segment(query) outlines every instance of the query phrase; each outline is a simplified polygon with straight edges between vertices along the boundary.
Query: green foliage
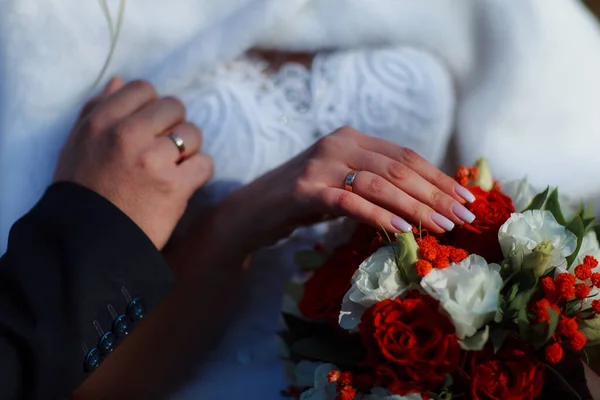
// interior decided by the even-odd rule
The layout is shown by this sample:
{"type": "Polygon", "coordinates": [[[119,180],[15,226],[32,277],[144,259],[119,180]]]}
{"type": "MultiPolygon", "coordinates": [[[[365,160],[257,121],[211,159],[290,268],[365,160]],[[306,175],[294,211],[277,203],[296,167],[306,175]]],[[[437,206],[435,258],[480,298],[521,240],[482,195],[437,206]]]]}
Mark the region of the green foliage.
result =
{"type": "Polygon", "coordinates": [[[303,296],[304,292],[304,285],[300,283],[288,281],[285,285],[284,288],[284,293],[287,295],[297,304],[300,302],[303,296]]]}
{"type": "Polygon", "coordinates": [[[294,256],[294,262],[302,268],[305,269],[312,270],[316,269],[320,267],[324,264],[327,259],[327,255],[324,253],[311,250],[303,250],[295,253],[294,256]]]}
{"type": "Polygon", "coordinates": [[[550,211],[553,215],[559,224],[565,226],[567,223],[564,217],[560,207],[558,189],[554,189],[548,197],[545,205],[543,209],[550,211]]]}
{"type": "Polygon", "coordinates": [[[524,211],[534,210],[538,210],[542,208],[548,196],[549,191],[550,187],[547,187],[546,190],[538,194],[534,197],[532,201],[529,205],[524,211]]]}
{"type": "Polygon", "coordinates": [[[567,259],[567,266],[570,267],[577,256],[581,247],[582,242],[585,235],[585,229],[584,224],[582,220],[578,215],[566,226],[566,229],[572,232],[577,238],[577,245],[575,250],[567,259]]]}

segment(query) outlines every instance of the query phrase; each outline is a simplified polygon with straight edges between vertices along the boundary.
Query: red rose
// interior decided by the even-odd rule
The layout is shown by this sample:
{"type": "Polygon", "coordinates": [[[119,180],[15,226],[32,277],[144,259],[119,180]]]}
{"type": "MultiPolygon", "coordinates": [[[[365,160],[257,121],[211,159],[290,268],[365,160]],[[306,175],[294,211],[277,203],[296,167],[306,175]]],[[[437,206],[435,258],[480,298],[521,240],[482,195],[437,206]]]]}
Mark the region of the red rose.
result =
{"type": "Polygon", "coordinates": [[[495,355],[491,344],[483,350],[478,352],[465,352],[463,367],[473,400],[525,400],[534,399],[540,395],[544,381],[544,367],[533,354],[528,344],[515,338],[509,338],[495,355]]]}
{"type": "Polygon", "coordinates": [[[395,394],[403,395],[413,392],[426,392],[434,390],[443,384],[448,374],[455,372],[460,362],[460,348],[455,333],[455,328],[447,317],[439,313],[439,302],[429,296],[411,290],[404,299],[385,300],[367,309],[359,325],[359,331],[367,350],[365,365],[372,368],[376,376],[374,384],[386,388],[395,394]]]}
{"type": "Polygon", "coordinates": [[[352,276],[362,262],[381,247],[382,243],[381,237],[376,230],[366,225],[360,225],[354,233],[348,244],[337,248],[332,256],[326,261],[324,265],[317,269],[304,286],[304,294],[299,304],[299,309],[303,316],[315,320],[328,320],[337,326],[343,298],[352,285],[352,276]]]}
{"type": "Polygon", "coordinates": [[[499,244],[498,235],[499,228],[506,222],[515,209],[511,199],[507,196],[498,190],[494,189],[488,192],[484,191],[479,187],[471,187],[470,191],[474,194],[476,198],[475,202],[466,206],[476,217],[473,223],[464,225],[455,229],[451,241],[453,246],[463,249],[472,254],[476,254],[482,256],[489,262],[499,261],[503,259],[503,255],[499,244]]]}

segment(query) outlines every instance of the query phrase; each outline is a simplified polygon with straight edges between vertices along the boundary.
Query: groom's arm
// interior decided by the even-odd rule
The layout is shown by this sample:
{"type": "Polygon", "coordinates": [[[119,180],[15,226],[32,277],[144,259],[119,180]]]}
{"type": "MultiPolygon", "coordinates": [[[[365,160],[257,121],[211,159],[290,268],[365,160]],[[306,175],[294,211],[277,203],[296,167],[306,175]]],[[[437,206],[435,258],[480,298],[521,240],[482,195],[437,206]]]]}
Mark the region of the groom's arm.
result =
{"type": "MultiPolygon", "coordinates": [[[[7,252],[0,260],[0,399],[51,399],[66,398],[86,377],[84,366],[86,355],[98,348],[101,335],[111,331],[116,317],[126,313],[130,297],[140,297],[146,304],[145,314],[171,289],[172,281],[170,270],[154,245],[132,220],[111,203],[96,193],[75,184],[61,183],[51,187],[33,210],[14,225],[11,231],[7,252]]],[[[137,328],[135,322],[129,331],[137,328]]]]}

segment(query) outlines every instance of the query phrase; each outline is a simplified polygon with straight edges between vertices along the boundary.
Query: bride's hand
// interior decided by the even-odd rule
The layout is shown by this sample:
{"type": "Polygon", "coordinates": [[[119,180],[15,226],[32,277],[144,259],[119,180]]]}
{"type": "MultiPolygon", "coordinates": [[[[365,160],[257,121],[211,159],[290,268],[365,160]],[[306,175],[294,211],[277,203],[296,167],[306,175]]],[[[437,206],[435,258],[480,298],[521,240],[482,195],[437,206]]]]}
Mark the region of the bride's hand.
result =
{"type": "Polygon", "coordinates": [[[268,237],[270,242],[284,236],[299,225],[321,221],[329,217],[346,216],[377,227],[381,226],[389,232],[410,231],[411,223],[437,233],[452,230],[456,224],[471,223],[475,217],[461,204],[474,200],[474,196],[450,177],[440,171],[413,151],[383,140],[365,135],[351,128],[344,127],[319,141],[314,145],[288,162],[234,193],[229,201],[228,215],[236,214],[234,220],[249,226],[257,238],[268,237]],[[345,181],[352,170],[357,172],[350,191],[345,186],[345,181]]]}

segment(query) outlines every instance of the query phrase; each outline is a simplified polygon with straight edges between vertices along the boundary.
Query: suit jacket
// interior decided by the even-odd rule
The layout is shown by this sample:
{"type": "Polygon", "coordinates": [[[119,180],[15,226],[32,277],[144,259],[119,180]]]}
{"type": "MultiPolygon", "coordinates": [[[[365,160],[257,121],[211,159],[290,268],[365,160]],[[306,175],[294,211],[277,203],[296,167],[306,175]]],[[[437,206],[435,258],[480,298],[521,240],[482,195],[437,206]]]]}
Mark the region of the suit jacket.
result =
{"type": "Polygon", "coordinates": [[[173,283],[171,272],[158,250],[138,226],[110,202],[92,191],[71,183],[59,183],[50,187],[36,206],[13,226],[10,233],[7,251],[0,260],[0,399],[45,399],[66,398],[105,357],[110,357],[110,353],[156,303],[166,295],[173,283]]]}

